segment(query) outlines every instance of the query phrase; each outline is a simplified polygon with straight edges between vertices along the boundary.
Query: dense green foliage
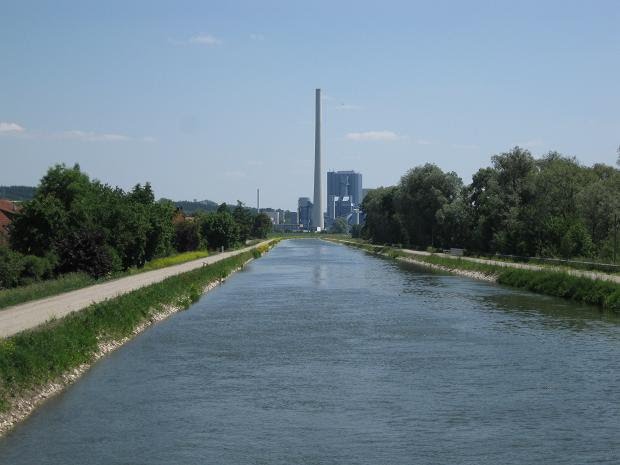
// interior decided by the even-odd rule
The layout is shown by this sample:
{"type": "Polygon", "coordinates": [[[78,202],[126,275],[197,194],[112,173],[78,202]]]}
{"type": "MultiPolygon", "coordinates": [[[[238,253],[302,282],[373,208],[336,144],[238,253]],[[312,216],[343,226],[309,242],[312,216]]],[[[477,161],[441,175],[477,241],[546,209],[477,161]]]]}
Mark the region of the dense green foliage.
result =
{"type": "Polygon", "coordinates": [[[252,230],[254,237],[261,238],[266,238],[268,234],[272,231],[273,225],[270,218],[264,213],[261,213],[255,216],[254,223],[252,227],[252,230]]]}
{"type": "Polygon", "coordinates": [[[175,228],[174,245],[177,251],[182,252],[186,252],[196,250],[201,246],[201,237],[198,222],[191,220],[186,220],[175,222],[175,228]]]}
{"type": "Polygon", "coordinates": [[[42,256],[54,254],[58,259],[57,273],[83,271],[93,276],[101,276],[134,266],[141,266],[147,261],[157,256],[169,254],[172,249],[172,218],[175,210],[171,204],[155,202],[150,184],[137,185],[129,193],[92,180],[76,166],[69,168],[63,165],[56,165],[43,177],[34,198],[25,204],[11,225],[10,236],[12,249],[21,253],[42,256]]]}
{"type": "Polygon", "coordinates": [[[568,257],[589,257],[607,260],[619,259],[620,223],[620,169],[600,164],[589,167],[579,164],[577,160],[552,152],[537,160],[527,151],[517,147],[512,150],[492,157],[492,166],[480,169],[473,177],[471,184],[465,186],[454,172],[446,173],[436,166],[429,164],[412,169],[402,177],[399,186],[375,189],[366,196],[362,205],[367,220],[362,235],[374,242],[398,244],[421,249],[429,247],[458,247],[481,253],[495,253],[525,256],[568,257]]]}
{"type": "Polygon", "coordinates": [[[169,305],[185,308],[200,297],[203,288],[209,283],[224,277],[253,257],[261,256],[261,251],[255,249],[204,267],[173,277],[111,300],[93,305],[82,311],[71,314],[60,320],[50,322],[38,328],[20,333],[0,342],[0,412],[9,406],[12,397],[53,380],[62,374],[92,360],[100,341],[117,340],[130,335],[137,326],[159,310],[169,305]]]}
{"type": "Polygon", "coordinates": [[[239,225],[235,221],[233,215],[226,209],[220,208],[217,212],[201,215],[197,219],[200,229],[201,235],[206,241],[209,247],[216,249],[224,248],[226,249],[231,247],[238,243],[240,239],[239,225]]]}
{"type": "Polygon", "coordinates": [[[175,207],[180,209],[187,215],[194,215],[200,213],[205,213],[212,212],[216,211],[219,205],[215,202],[208,200],[202,201],[175,201],[174,203],[175,207]]]}
{"type": "Polygon", "coordinates": [[[0,186],[0,199],[6,199],[14,201],[21,201],[30,200],[34,197],[36,189],[34,187],[26,186],[0,186]]]}
{"type": "Polygon", "coordinates": [[[329,232],[335,234],[343,234],[348,232],[349,227],[347,222],[346,219],[342,218],[336,218],[332,224],[330,229],[329,232]]]}
{"type": "Polygon", "coordinates": [[[362,225],[358,224],[355,224],[351,226],[350,233],[352,238],[358,239],[361,237],[362,231],[362,225]]]}
{"type": "Polygon", "coordinates": [[[255,235],[265,237],[263,229],[255,229],[256,214],[239,202],[233,212],[224,203],[214,211],[187,218],[169,200],[156,201],[150,184],[138,185],[128,192],[92,180],[76,166],[69,168],[64,165],[57,165],[49,169],[34,192],[32,200],[23,203],[21,211],[15,217],[9,231],[10,247],[0,244],[0,289],[16,287],[74,272],[83,272],[94,278],[103,278],[135,268],[140,268],[154,259],[168,256],[176,251],[185,252],[209,248],[231,248],[255,235]]]}

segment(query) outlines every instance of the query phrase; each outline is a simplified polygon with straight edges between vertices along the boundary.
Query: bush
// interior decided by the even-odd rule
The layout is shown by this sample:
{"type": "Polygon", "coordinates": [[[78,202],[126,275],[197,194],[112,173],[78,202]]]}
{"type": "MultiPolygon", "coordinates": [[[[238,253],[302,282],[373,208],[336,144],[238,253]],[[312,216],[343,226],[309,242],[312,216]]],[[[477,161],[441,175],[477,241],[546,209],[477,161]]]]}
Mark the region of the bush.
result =
{"type": "Polygon", "coordinates": [[[11,288],[19,285],[22,272],[24,268],[21,254],[12,250],[5,246],[0,246],[0,288],[11,288]]]}
{"type": "Polygon", "coordinates": [[[252,232],[252,235],[257,238],[266,238],[268,234],[272,231],[273,225],[270,218],[264,213],[261,213],[255,216],[252,232]]]}
{"type": "Polygon", "coordinates": [[[232,215],[220,207],[217,213],[211,213],[201,216],[199,222],[199,226],[202,237],[206,241],[210,248],[218,249],[222,247],[228,249],[234,246],[239,240],[239,228],[232,215]]]}
{"type": "Polygon", "coordinates": [[[20,281],[20,285],[24,285],[30,283],[47,279],[51,279],[54,275],[54,271],[58,263],[58,259],[54,254],[49,254],[45,257],[39,257],[31,255],[22,256],[22,263],[23,267],[20,281]]]}
{"type": "Polygon", "coordinates": [[[175,247],[178,252],[184,252],[193,251],[199,248],[201,241],[198,222],[185,220],[175,223],[174,244],[175,247]]]}
{"type": "Polygon", "coordinates": [[[68,233],[64,238],[57,242],[56,249],[60,256],[58,271],[61,273],[66,273],[74,271],[82,271],[93,277],[97,278],[105,276],[114,271],[118,271],[113,257],[110,248],[106,243],[104,234],[100,231],[92,229],[84,228],[68,233]]]}

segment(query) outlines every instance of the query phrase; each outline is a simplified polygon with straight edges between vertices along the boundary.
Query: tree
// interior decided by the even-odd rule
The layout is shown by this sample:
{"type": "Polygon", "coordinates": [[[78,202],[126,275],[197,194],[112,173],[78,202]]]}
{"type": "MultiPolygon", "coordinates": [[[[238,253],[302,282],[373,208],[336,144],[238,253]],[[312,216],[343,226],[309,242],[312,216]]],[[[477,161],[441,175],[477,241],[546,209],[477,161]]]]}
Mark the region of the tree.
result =
{"type": "Polygon", "coordinates": [[[180,222],[175,223],[174,240],[174,247],[179,252],[193,251],[199,248],[201,244],[201,239],[199,225],[196,221],[185,220],[180,222]]]}
{"type": "MultiPolygon", "coordinates": [[[[32,254],[42,257],[50,252],[62,258],[67,255],[67,238],[80,239],[80,243],[91,244],[102,241],[113,262],[115,268],[118,258],[123,269],[142,265],[156,256],[170,254],[174,231],[172,223],[174,209],[170,202],[156,203],[150,183],[136,185],[131,192],[125,193],[122,189],[110,187],[95,180],[91,181],[87,175],[81,172],[79,166],[68,168],[64,165],[57,165],[49,169],[42,179],[32,201],[26,202],[11,227],[11,244],[14,249],[25,254],[32,254]],[[93,231],[98,231],[95,239],[93,231]]],[[[60,261],[58,271],[75,271],[77,266],[84,268],[82,259],[69,257],[60,261]]],[[[93,259],[99,260],[102,255],[94,254],[93,259]]],[[[97,264],[97,269],[106,267],[97,264]]]]}
{"type": "Polygon", "coordinates": [[[237,205],[234,209],[232,214],[235,221],[239,229],[239,239],[243,244],[252,235],[254,223],[255,218],[250,209],[245,207],[245,206],[241,201],[237,201],[237,205]]]}
{"type": "Polygon", "coordinates": [[[408,171],[401,179],[395,199],[396,210],[407,232],[409,243],[425,247],[429,245],[434,246],[436,242],[440,242],[438,235],[439,231],[437,213],[442,208],[456,199],[462,188],[462,181],[454,172],[444,173],[438,166],[431,164],[426,164],[408,171]]]}
{"type": "Polygon", "coordinates": [[[239,240],[239,232],[238,227],[232,215],[226,211],[204,214],[199,217],[199,226],[202,237],[206,240],[210,248],[218,249],[222,247],[226,249],[230,248],[236,244],[239,240]]]}
{"type": "Polygon", "coordinates": [[[82,271],[93,277],[99,278],[107,275],[112,272],[120,269],[120,260],[112,249],[106,243],[104,235],[100,230],[88,228],[82,228],[82,229],[71,231],[56,244],[56,250],[59,255],[59,259],[58,272],[63,273],[75,271],[82,271]]]}
{"type": "Polygon", "coordinates": [[[380,187],[369,192],[363,200],[361,207],[366,216],[365,224],[362,229],[362,236],[374,242],[383,243],[408,243],[408,238],[407,233],[401,222],[401,218],[397,215],[395,205],[395,197],[398,191],[398,187],[380,187]]]}
{"type": "Polygon", "coordinates": [[[330,232],[336,234],[344,234],[348,232],[348,225],[347,221],[343,218],[336,218],[333,223],[330,229],[330,232]]]}
{"type": "Polygon", "coordinates": [[[354,224],[353,226],[352,224],[350,231],[352,239],[353,238],[360,238],[362,233],[362,225],[358,224],[354,224]]]}
{"type": "Polygon", "coordinates": [[[64,207],[61,201],[53,196],[43,196],[37,195],[34,199],[23,204],[20,214],[16,216],[10,226],[10,241],[12,248],[24,254],[30,254],[42,256],[53,249],[53,244],[69,231],[69,213],[64,207]]]}
{"type": "Polygon", "coordinates": [[[264,213],[260,213],[255,216],[252,232],[252,235],[257,238],[266,238],[268,234],[272,231],[272,227],[273,227],[271,219],[264,213]]]}
{"type": "Polygon", "coordinates": [[[19,285],[21,274],[24,268],[21,258],[21,254],[12,250],[5,246],[0,245],[0,289],[12,288],[19,285]]]}

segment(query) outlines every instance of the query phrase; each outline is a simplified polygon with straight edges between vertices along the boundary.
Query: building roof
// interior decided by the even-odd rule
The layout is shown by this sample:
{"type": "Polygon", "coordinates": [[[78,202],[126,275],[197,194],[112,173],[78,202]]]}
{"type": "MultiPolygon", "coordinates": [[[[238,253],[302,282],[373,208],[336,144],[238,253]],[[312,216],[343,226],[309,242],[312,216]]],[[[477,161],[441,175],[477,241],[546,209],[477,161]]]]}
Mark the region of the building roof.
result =
{"type": "Polygon", "coordinates": [[[0,211],[2,211],[11,214],[9,213],[14,213],[18,211],[19,209],[16,204],[12,201],[7,199],[0,199],[0,211]]]}
{"type": "Polygon", "coordinates": [[[9,200],[5,199],[0,199],[0,233],[8,233],[7,229],[10,224],[12,220],[13,215],[19,211],[19,207],[13,202],[9,200]]]}

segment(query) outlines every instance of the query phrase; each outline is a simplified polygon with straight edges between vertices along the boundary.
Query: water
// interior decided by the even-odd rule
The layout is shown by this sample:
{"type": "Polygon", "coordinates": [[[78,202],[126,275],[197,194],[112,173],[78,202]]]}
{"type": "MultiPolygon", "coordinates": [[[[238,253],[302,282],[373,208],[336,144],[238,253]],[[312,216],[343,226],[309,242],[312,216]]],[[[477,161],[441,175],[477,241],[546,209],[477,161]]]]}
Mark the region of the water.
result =
{"type": "Polygon", "coordinates": [[[620,322],[591,308],[462,278],[438,274],[369,256],[359,251],[319,241],[286,241],[190,308],[157,325],[96,365],[81,381],[47,403],[0,442],[0,464],[418,464],[583,464],[620,462],[620,322]]]}

